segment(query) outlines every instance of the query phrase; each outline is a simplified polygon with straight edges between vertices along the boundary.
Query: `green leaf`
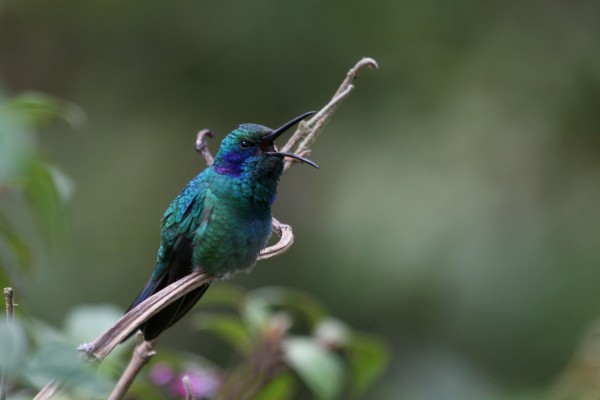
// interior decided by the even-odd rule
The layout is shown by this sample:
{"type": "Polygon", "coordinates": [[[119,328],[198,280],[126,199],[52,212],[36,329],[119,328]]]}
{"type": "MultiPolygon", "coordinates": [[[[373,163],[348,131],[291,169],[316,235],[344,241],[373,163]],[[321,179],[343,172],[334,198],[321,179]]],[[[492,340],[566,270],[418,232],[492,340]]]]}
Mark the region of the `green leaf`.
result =
{"type": "Polygon", "coordinates": [[[385,343],[380,339],[374,336],[359,334],[353,334],[350,341],[347,346],[348,356],[352,373],[352,390],[357,395],[361,395],[385,369],[389,361],[389,350],[385,343]]]}
{"type": "Polygon", "coordinates": [[[242,354],[248,354],[250,351],[252,343],[251,338],[239,317],[227,314],[217,314],[199,313],[194,316],[194,325],[200,329],[209,331],[215,334],[222,339],[230,344],[242,354]]]}
{"type": "Polygon", "coordinates": [[[31,158],[35,151],[35,142],[33,133],[22,124],[14,111],[7,107],[0,93],[0,192],[8,192],[18,180],[22,174],[22,170],[25,162],[31,158]]]}
{"type": "Polygon", "coordinates": [[[44,232],[51,243],[60,243],[67,231],[67,216],[65,204],[58,191],[53,178],[47,166],[40,162],[33,161],[29,163],[26,174],[26,183],[25,190],[29,201],[34,212],[42,227],[44,232]]]}
{"type": "Polygon", "coordinates": [[[59,168],[53,165],[45,165],[52,179],[60,198],[63,203],[68,203],[73,197],[75,190],[75,185],[74,181],[59,168]]]}
{"type": "Polygon", "coordinates": [[[86,117],[85,113],[82,108],[74,103],[52,96],[38,92],[30,91],[21,94],[13,98],[8,104],[10,110],[19,117],[21,123],[31,126],[38,127],[46,125],[57,118],[61,118],[75,128],[79,127],[85,123],[86,117]]]}
{"type": "Polygon", "coordinates": [[[27,353],[27,334],[18,320],[8,321],[3,318],[0,322],[0,369],[4,369],[9,375],[15,375],[20,369],[25,360],[27,353]]]}
{"type": "MultiPolygon", "coordinates": [[[[29,247],[26,241],[18,235],[8,220],[0,213],[0,234],[5,241],[10,253],[9,257],[15,262],[18,267],[25,271],[29,272],[31,267],[31,255],[29,247]]],[[[4,264],[0,259],[0,266],[4,264]]]]}
{"type": "Polygon", "coordinates": [[[0,252],[0,287],[7,287],[11,285],[9,277],[7,268],[3,262],[0,252]]]}
{"type": "Polygon", "coordinates": [[[252,296],[248,295],[243,305],[241,311],[242,318],[253,333],[261,332],[267,325],[273,313],[269,306],[269,303],[259,296],[252,296]]]}
{"type": "Polygon", "coordinates": [[[331,317],[326,317],[318,323],[314,330],[314,336],[318,341],[320,343],[326,347],[331,348],[339,348],[344,346],[348,341],[350,337],[350,328],[341,320],[331,317]]]}
{"type": "Polygon", "coordinates": [[[51,342],[58,342],[62,341],[67,342],[63,331],[41,319],[30,316],[28,318],[22,321],[24,327],[34,343],[40,345],[51,342]]]}
{"type": "Polygon", "coordinates": [[[123,314],[123,310],[113,305],[107,304],[101,305],[80,305],[73,308],[66,317],[65,324],[65,331],[69,337],[73,339],[75,343],[88,342],[101,334],[111,327],[123,314]]]}
{"type": "Polygon", "coordinates": [[[202,307],[214,305],[219,306],[230,306],[236,309],[238,309],[243,302],[245,295],[245,291],[236,285],[220,281],[212,285],[210,290],[202,297],[202,307]]]}
{"type": "Polygon", "coordinates": [[[41,388],[51,380],[55,379],[61,382],[62,387],[72,388],[82,395],[85,394],[84,398],[105,398],[113,385],[108,380],[97,374],[93,368],[85,362],[81,361],[73,345],[57,342],[43,344],[27,363],[22,372],[23,377],[29,381],[34,387],[41,388]]]}
{"type": "Polygon", "coordinates": [[[333,399],[339,395],[342,386],[343,368],[342,363],[337,354],[328,351],[313,340],[305,338],[296,337],[285,340],[283,346],[286,361],[315,395],[318,399],[333,399]]]}
{"type": "Polygon", "coordinates": [[[253,290],[248,296],[252,298],[260,298],[265,302],[273,306],[280,306],[293,308],[301,312],[307,319],[311,326],[313,326],[326,316],[326,312],[322,305],[312,296],[302,291],[280,287],[267,287],[253,290]]]}
{"type": "Polygon", "coordinates": [[[276,377],[269,382],[266,387],[255,396],[252,400],[286,400],[291,398],[294,393],[295,387],[296,385],[293,377],[289,374],[283,374],[276,377]]]}

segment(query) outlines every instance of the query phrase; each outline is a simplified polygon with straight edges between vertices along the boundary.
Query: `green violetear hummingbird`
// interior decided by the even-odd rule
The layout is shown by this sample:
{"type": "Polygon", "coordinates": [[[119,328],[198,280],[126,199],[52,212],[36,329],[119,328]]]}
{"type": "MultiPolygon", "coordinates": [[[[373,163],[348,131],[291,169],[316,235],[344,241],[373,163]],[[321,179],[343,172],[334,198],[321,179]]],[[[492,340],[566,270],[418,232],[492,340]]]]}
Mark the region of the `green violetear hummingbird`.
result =
{"type": "MultiPolygon", "coordinates": [[[[134,307],[150,296],[193,271],[202,271],[224,279],[237,272],[250,270],[256,262],[261,249],[265,248],[271,233],[272,212],[271,206],[275,198],[278,181],[283,171],[284,157],[290,157],[318,168],[316,164],[309,160],[294,154],[277,151],[273,141],[290,127],[315,112],[309,112],[293,119],[275,130],[257,124],[242,124],[224,138],[213,163],[188,183],[167,209],[162,219],[160,244],[156,264],[149,281],[129,309],[134,307]]],[[[192,308],[209,287],[210,283],[206,283],[171,304],[153,316],[139,327],[146,340],[152,340],[175,323],[192,308]]]]}

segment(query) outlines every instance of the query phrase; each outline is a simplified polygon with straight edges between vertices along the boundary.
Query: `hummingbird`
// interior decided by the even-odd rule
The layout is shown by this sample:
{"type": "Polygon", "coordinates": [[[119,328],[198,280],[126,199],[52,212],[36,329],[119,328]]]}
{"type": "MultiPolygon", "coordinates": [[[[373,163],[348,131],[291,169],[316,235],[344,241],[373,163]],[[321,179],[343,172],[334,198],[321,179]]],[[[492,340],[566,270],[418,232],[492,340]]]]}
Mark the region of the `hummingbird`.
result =
{"type": "MultiPolygon", "coordinates": [[[[212,164],[191,180],[168,207],[161,220],[161,237],[156,264],[148,282],[130,307],[128,311],[158,291],[194,271],[206,272],[220,278],[227,278],[240,271],[248,271],[254,266],[261,250],[266,247],[271,231],[272,212],[271,207],[275,199],[278,182],[284,167],[284,158],[288,157],[318,168],[313,161],[292,153],[277,151],[274,142],[280,135],[297,123],[316,112],[306,112],[274,130],[258,124],[242,124],[224,138],[212,164]]],[[[183,317],[197,302],[210,286],[210,281],[180,298],[150,318],[138,327],[147,341],[153,340],[183,317]]]]}

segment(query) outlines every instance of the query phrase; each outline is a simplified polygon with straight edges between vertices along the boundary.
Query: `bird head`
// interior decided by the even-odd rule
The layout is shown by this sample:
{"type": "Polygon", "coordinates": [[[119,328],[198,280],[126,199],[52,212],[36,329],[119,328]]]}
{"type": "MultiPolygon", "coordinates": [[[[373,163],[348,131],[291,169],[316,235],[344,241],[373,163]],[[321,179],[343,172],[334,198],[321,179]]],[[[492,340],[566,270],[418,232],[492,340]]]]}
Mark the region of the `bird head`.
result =
{"type": "Polygon", "coordinates": [[[318,168],[315,163],[305,158],[292,153],[276,151],[274,142],[281,134],[300,121],[316,112],[307,112],[291,120],[275,130],[261,125],[253,124],[243,124],[226,136],[222,142],[213,165],[217,172],[229,175],[239,175],[244,171],[250,171],[254,174],[264,175],[269,174],[280,175],[283,167],[283,158],[289,157],[318,168]]]}

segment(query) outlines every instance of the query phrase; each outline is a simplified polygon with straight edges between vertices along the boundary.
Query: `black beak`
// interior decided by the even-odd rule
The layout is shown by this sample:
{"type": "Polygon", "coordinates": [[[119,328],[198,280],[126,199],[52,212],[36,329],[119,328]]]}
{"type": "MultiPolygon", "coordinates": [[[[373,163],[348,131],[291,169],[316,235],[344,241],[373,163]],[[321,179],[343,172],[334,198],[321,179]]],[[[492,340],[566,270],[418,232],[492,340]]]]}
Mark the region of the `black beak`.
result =
{"type": "MultiPolygon", "coordinates": [[[[314,115],[317,111],[311,111],[303,114],[295,118],[273,131],[268,134],[261,139],[261,143],[273,143],[275,139],[291,127],[300,121],[309,116],[314,115]]],[[[310,160],[300,156],[291,153],[285,152],[279,152],[271,151],[269,152],[264,152],[263,154],[271,156],[284,157],[289,157],[308,164],[318,169],[318,165],[310,160]]]]}
{"type": "Polygon", "coordinates": [[[261,139],[261,142],[272,142],[283,133],[291,127],[300,121],[307,117],[316,113],[315,111],[310,111],[299,116],[286,123],[282,126],[268,134],[261,139]]]}
{"type": "Polygon", "coordinates": [[[285,157],[293,158],[294,159],[312,166],[317,169],[319,168],[317,164],[312,161],[308,159],[292,153],[284,152],[264,152],[263,154],[270,156],[285,157]]]}

